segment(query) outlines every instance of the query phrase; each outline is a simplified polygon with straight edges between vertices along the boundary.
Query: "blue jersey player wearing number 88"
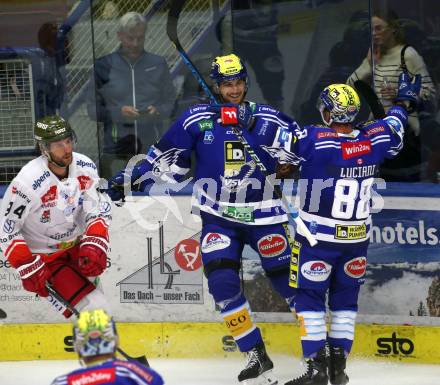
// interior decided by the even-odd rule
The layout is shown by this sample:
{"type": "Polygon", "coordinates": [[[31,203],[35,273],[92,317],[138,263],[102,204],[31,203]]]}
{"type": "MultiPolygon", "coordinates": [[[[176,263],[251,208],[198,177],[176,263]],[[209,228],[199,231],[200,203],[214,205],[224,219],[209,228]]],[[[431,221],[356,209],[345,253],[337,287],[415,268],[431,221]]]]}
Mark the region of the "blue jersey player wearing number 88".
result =
{"type": "Polygon", "coordinates": [[[297,131],[291,151],[299,159],[296,163],[301,165],[300,190],[302,201],[300,216],[319,242],[313,249],[299,230],[295,237],[290,273],[290,286],[297,288],[295,307],[300,324],[303,354],[307,364],[307,371],[285,385],[327,385],[329,380],[332,385],[346,385],[349,379],[345,372],[346,360],[353,343],[359,291],[365,275],[367,250],[371,225],[370,205],[372,185],[379,166],[385,159],[394,157],[403,146],[403,135],[408,113],[417,103],[420,90],[420,76],[411,79],[407,73],[402,73],[399,78],[399,90],[393,106],[383,120],[370,121],[353,126],[353,122],[360,108],[360,100],[355,90],[346,84],[334,84],[325,88],[320,95],[318,105],[324,125],[311,125],[297,131]],[[327,293],[330,312],[330,326],[328,332],[325,318],[327,293]],[[328,350],[330,357],[325,357],[328,350]]]}

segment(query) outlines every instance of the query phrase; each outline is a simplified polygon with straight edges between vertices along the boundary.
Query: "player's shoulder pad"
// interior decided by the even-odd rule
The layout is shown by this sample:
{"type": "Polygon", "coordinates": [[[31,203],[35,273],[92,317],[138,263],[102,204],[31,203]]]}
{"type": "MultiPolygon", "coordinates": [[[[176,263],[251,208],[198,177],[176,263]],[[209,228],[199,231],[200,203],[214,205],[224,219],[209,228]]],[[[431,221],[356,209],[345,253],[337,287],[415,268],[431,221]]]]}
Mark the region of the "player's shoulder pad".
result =
{"type": "Polygon", "coordinates": [[[370,121],[363,122],[358,124],[353,128],[359,130],[362,134],[362,135],[370,138],[379,135],[380,135],[387,131],[382,120],[368,120],[370,121]]]}
{"type": "Polygon", "coordinates": [[[197,104],[189,107],[184,113],[186,115],[194,115],[202,113],[206,113],[210,105],[208,104],[197,104]]]}
{"type": "Polygon", "coordinates": [[[97,168],[94,162],[87,156],[83,154],[75,152],[73,152],[73,160],[78,168],[86,170],[90,170],[97,171],[97,168]]]}
{"type": "Polygon", "coordinates": [[[262,114],[279,115],[279,111],[276,109],[268,105],[255,103],[249,102],[249,105],[253,111],[254,116],[255,115],[262,114]]]}
{"type": "Polygon", "coordinates": [[[214,123],[213,118],[216,113],[208,111],[210,104],[198,104],[190,107],[185,111],[182,114],[179,119],[181,126],[186,130],[191,126],[199,129],[202,131],[213,129],[214,123]]]}
{"type": "Polygon", "coordinates": [[[16,176],[13,181],[20,183],[24,188],[28,187],[32,190],[38,190],[45,180],[50,179],[50,173],[47,169],[46,164],[46,159],[44,156],[40,156],[25,164],[16,176]]]}
{"type": "Polygon", "coordinates": [[[156,380],[159,375],[153,370],[141,364],[134,361],[126,361],[117,359],[112,362],[117,367],[126,368],[140,377],[149,384],[153,384],[157,382],[156,380]]]}

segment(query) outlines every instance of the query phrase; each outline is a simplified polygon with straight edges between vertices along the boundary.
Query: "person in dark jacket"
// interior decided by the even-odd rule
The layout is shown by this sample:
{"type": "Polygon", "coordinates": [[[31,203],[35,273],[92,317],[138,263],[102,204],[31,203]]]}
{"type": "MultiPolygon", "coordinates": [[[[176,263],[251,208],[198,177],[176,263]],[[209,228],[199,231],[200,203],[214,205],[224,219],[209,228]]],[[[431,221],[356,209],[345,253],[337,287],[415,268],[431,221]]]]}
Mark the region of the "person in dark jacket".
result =
{"type": "Polygon", "coordinates": [[[102,163],[105,167],[103,175],[119,169],[117,158],[124,164],[132,156],[145,151],[149,146],[160,138],[163,120],[169,117],[173,108],[175,100],[175,91],[167,63],[163,57],[144,51],[145,34],[147,29],[146,19],[140,14],[135,12],[128,12],[119,20],[118,38],[121,43],[118,50],[95,61],[95,71],[96,93],[94,87],[90,87],[88,109],[89,115],[98,121],[103,123],[104,131],[103,156],[102,163]]]}

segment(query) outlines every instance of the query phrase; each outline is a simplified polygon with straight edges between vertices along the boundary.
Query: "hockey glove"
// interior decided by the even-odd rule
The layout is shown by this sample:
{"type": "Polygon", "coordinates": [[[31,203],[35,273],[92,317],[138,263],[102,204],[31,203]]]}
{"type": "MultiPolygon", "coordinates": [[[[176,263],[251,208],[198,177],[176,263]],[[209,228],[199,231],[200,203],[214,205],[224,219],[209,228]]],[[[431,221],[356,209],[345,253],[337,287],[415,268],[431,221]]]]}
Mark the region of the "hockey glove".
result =
{"type": "Polygon", "coordinates": [[[109,247],[109,243],[105,238],[96,236],[85,236],[81,241],[78,259],[78,265],[81,273],[88,277],[93,277],[98,276],[104,272],[107,262],[107,254],[109,247]]]}
{"type": "Polygon", "coordinates": [[[47,297],[49,294],[45,286],[47,281],[51,278],[51,272],[47,267],[43,260],[42,255],[36,254],[34,259],[32,262],[24,264],[16,268],[19,274],[22,281],[23,288],[28,291],[33,292],[37,294],[42,297],[47,297]]]}
{"type": "Polygon", "coordinates": [[[415,75],[412,79],[407,71],[403,71],[399,76],[398,83],[398,88],[397,95],[394,101],[396,104],[400,104],[404,106],[409,113],[413,112],[418,105],[420,100],[421,80],[421,75],[419,74],[415,75]]]}
{"type": "Polygon", "coordinates": [[[247,103],[237,104],[228,103],[221,105],[211,105],[208,109],[208,111],[217,113],[219,116],[221,124],[226,125],[235,125],[243,129],[246,129],[252,126],[253,122],[252,110],[247,103]]]}
{"type": "Polygon", "coordinates": [[[148,161],[144,160],[136,165],[135,167],[123,169],[109,179],[108,184],[108,188],[104,190],[110,197],[113,201],[117,201],[125,199],[125,192],[139,191],[143,191],[149,183],[148,179],[142,177],[148,173],[149,167],[148,161]]]}

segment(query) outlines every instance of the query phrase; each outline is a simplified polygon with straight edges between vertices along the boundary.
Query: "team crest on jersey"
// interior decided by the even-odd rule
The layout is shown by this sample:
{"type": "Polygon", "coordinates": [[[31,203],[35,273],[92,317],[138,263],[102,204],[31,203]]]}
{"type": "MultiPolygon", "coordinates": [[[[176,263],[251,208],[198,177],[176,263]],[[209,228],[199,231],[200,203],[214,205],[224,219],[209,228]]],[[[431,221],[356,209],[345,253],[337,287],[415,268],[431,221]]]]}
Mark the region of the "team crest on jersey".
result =
{"type": "Polygon", "coordinates": [[[92,186],[93,182],[92,180],[89,176],[85,175],[79,175],[77,177],[80,187],[81,190],[86,190],[90,188],[92,186]]]}
{"type": "Polygon", "coordinates": [[[357,157],[371,153],[371,144],[370,140],[364,140],[366,141],[350,142],[345,142],[341,143],[342,154],[342,158],[345,160],[355,157],[357,157]]]}
{"type": "Polygon", "coordinates": [[[155,176],[159,176],[164,173],[167,173],[171,172],[171,168],[177,161],[180,154],[183,150],[176,148],[172,148],[160,154],[158,157],[154,159],[152,166],[152,171],[155,176]]]}
{"type": "Polygon", "coordinates": [[[261,148],[267,152],[268,152],[271,157],[278,160],[279,163],[283,164],[287,163],[298,164],[302,158],[300,158],[293,153],[292,153],[288,151],[283,148],[275,147],[271,147],[263,145],[261,145],[261,148]]]}
{"type": "Polygon", "coordinates": [[[202,251],[203,253],[207,253],[218,250],[224,249],[230,246],[231,242],[231,239],[227,236],[226,235],[217,233],[210,232],[205,235],[205,236],[202,241],[202,251]]]}
{"type": "Polygon", "coordinates": [[[56,206],[57,194],[57,186],[53,184],[46,193],[42,195],[40,199],[41,199],[42,207],[52,207],[56,206]]]}

